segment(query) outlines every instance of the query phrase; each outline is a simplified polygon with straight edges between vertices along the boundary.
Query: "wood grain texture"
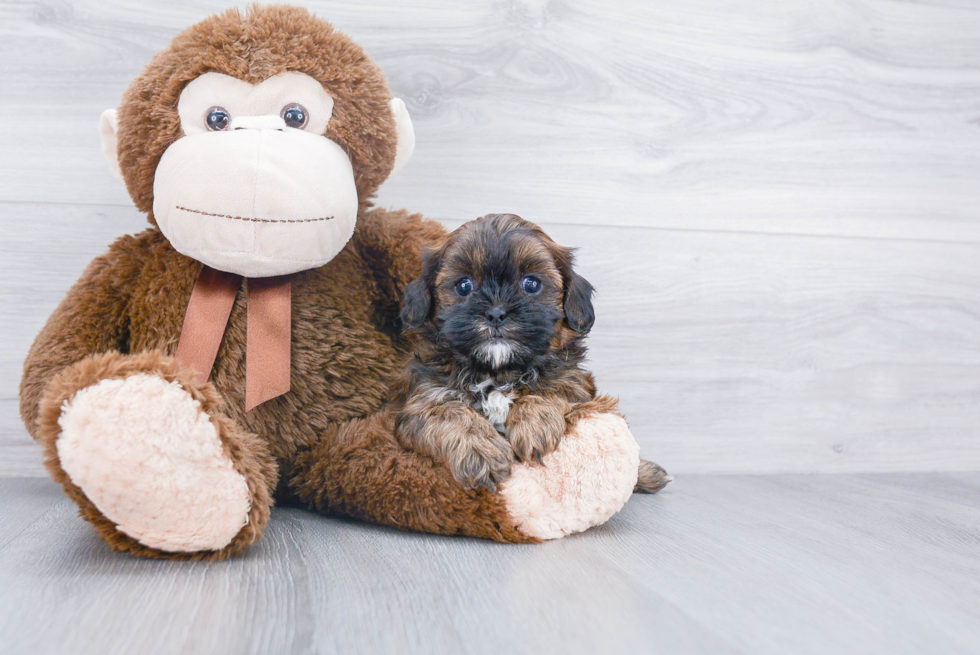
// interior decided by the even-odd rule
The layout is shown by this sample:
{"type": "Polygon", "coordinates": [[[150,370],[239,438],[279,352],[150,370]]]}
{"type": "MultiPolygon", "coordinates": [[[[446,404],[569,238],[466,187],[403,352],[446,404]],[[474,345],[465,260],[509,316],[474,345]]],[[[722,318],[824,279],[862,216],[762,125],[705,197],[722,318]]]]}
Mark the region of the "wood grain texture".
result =
{"type": "MultiPolygon", "coordinates": [[[[386,71],[395,92],[407,100],[419,137],[414,161],[381,189],[380,204],[420,211],[451,224],[492,211],[513,211],[542,224],[561,242],[580,247],[582,270],[599,288],[591,364],[604,390],[619,396],[645,453],[675,472],[898,471],[980,470],[980,215],[980,8],[971,2],[893,2],[889,0],[624,2],[382,0],[307,4],[364,45],[386,71]]],[[[169,3],[68,0],[0,3],[0,152],[0,377],[0,475],[43,476],[39,455],[17,418],[16,399],[21,363],[32,338],[86,264],[116,237],[146,225],[102,161],[96,130],[100,111],[117,103],[126,85],[180,29],[226,6],[224,1],[169,3]]]]}
{"type": "Polygon", "coordinates": [[[582,535],[540,545],[508,546],[472,540],[401,533],[374,526],[327,519],[296,510],[277,509],[265,538],[243,558],[217,564],[144,561],[112,553],[83,522],[55,484],[40,480],[0,480],[0,642],[5,653],[173,653],[194,654],[394,652],[443,653],[894,653],[980,653],[980,558],[980,477],[976,474],[689,477],[680,478],[657,497],[636,497],[606,525],[582,535]]]}
{"type": "MultiPolygon", "coordinates": [[[[891,0],[718,2],[487,0],[475,2],[374,0],[368,8],[361,2],[305,3],[362,43],[384,68],[394,91],[405,98],[417,125],[419,147],[414,162],[381,192],[384,204],[409,207],[437,218],[457,218],[505,210],[558,222],[980,241],[975,209],[980,202],[980,66],[980,7],[968,2],[895,2],[891,0]]],[[[41,129],[9,129],[0,134],[1,200],[129,204],[104,171],[95,134],[100,112],[117,103],[125,86],[178,30],[228,5],[226,1],[167,3],[74,0],[0,4],[0,71],[4,82],[0,113],[7,126],[44,115],[41,129]]]]}

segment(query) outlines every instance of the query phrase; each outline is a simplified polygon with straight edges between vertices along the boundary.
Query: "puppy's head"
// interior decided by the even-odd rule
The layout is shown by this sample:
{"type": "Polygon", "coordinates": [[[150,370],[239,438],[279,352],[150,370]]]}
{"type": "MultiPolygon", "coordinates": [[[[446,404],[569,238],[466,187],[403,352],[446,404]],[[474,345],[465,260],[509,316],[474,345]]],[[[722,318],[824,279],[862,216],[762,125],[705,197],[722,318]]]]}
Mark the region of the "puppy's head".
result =
{"type": "Polygon", "coordinates": [[[425,256],[422,275],[407,285],[402,313],[403,324],[410,329],[430,325],[438,339],[447,345],[458,358],[468,360],[471,365],[484,369],[526,368],[536,360],[574,338],[588,332],[594,321],[591,284],[572,270],[572,250],[558,245],[536,225],[511,214],[496,214],[483,217],[465,224],[448,236],[442,246],[425,256]]]}

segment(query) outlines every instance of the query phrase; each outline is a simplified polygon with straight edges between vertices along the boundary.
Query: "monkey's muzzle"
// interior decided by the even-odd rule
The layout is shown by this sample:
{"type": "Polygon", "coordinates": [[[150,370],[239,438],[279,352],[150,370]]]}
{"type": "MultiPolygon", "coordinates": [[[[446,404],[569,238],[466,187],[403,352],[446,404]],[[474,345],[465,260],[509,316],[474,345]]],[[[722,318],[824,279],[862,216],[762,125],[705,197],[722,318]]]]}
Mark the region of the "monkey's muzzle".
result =
{"type": "Polygon", "coordinates": [[[265,277],[290,274],[324,265],[339,253],[353,234],[358,206],[353,170],[349,159],[340,146],[325,137],[291,129],[262,128],[200,133],[181,137],[164,152],[155,174],[153,215],[159,227],[176,250],[216,269],[249,277],[265,277]]]}

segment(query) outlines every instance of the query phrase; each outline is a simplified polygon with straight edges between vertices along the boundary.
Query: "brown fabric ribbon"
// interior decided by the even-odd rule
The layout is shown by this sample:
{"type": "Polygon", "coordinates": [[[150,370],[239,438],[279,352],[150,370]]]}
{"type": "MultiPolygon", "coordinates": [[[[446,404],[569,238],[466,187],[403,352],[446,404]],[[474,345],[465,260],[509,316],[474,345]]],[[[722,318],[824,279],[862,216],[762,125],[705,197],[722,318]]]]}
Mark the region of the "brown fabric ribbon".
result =
{"type": "MultiPolygon", "coordinates": [[[[247,303],[246,375],[245,411],[249,411],[260,404],[290,391],[291,297],[290,276],[267,277],[246,279],[247,303]]],[[[196,371],[195,381],[201,385],[209,378],[242,280],[242,276],[215,270],[205,265],[195,285],[186,311],[176,354],[176,358],[184,365],[196,371]]]]}

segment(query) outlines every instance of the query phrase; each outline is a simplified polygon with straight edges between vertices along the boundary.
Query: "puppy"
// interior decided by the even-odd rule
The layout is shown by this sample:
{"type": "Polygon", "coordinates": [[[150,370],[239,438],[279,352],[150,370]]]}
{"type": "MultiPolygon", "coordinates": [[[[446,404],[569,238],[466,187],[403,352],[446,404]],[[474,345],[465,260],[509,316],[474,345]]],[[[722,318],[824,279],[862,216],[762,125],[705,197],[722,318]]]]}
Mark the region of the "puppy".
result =
{"type": "MultiPolygon", "coordinates": [[[[557,447],[566,431],[588,412],[617,411],[616,400],[597,394],[592,374],[580,367],[586,352],[583,342],[594,321],[591,284],[572,270],[572,250],[555,244],[539,227],[512,214],[494,214],[471,221],[450,234],[440,248],[425,255],[422,275],[406,286],[401,318],[415,344],[415,353],[395,394],[395,406],[399,411],[395,435],[402,445],[446,463],[456,480],[468,488],[483,487],[492,490],[510,474],[512,461],[537,461],[557,447]]],[[[636,491],[654,493],[671,479],[656,463],[642,461],[636,491]]]]}

